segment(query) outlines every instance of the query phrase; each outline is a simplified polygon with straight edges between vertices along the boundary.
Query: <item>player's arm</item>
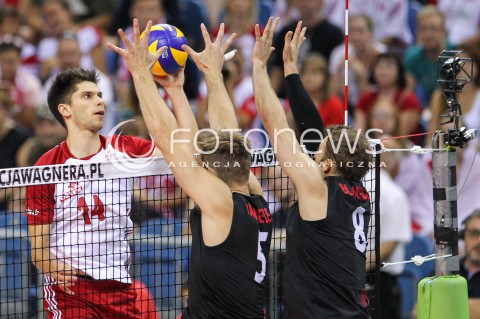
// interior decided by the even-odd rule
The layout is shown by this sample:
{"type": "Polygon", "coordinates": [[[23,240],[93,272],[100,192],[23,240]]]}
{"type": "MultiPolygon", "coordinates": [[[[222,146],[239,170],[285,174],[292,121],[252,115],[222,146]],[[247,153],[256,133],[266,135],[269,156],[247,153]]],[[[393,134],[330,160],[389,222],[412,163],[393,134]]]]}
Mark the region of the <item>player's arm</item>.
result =
{"type": "Polygon", "coordinates": [[[43,185],[39,186],[28,186],[26,190],[25,199],[25,212],[29,226],[28,228],[31,245],[31,250],[32,262],[39,270],[52,277],[57,281],[58,287],[69,294],[73,294],[69,288],[75,283],[77,271],[72,269],[71,266],[58,260],[50,251],[50,244],[51,222],[53,219],[53,211],[55,203],[53,197],[53,185],[43,185]]]}
{"type": "Polygon", "coordinates": [[[207,104],[209,116],[210,127],[215,130],[219,130],[223,128],[239,128],[235,114],[234,107],[226,89],[221,71],[225,60],[224,56],[237,34],[232,34],[223,44],[224,32],[224,26],[223,22],[220,26],[218,34],[214,42],[211,41],[210,36],[204,24],[201,24],[201,29],[205,45],[205,49],[201,52],[197,52],[185,44],[183,49],[188,53],[204,76],[208,94],[207,99],[207,104]]]}
{"type": "MultiPolygon", "coordinates": [[[[255,28],[256,40],[252,55],[254,91],[257,108],[265,128],[269,136],[278,160],[283,170],[293,181],[297,190],[302,218],[308,220],[317,220],[325,218],[326,214],[325,200],[328,194],[322,171],[315,162],[302,152],[293,132],[288,126],[287,119],[283,108],[270,83],[267,70],[267,61],[273,49],[271,45],[274,32],[278,23],[278,19],[270,18],[262,36],[258,24],[255,28]]],[[[296,41],[296,37],[304,37],[306,28],[299,30],[297,27],[292,41],[296,41]]]]}
{"type": "MultiPolygon", "coordinates": [[[[225,87],[221,71],[225,61],[225,54],[237,34],[233,34],[223,43],[224,31],[224,24],[222,23],[219,28],[219,32],[214,42],[211,41],[209,34],[204,24],[201,25],[202,34],[205,44],[205,50],[201,52],[196,52],[188,46],[183,47],[192,58],[200,70],[204,75],[208,93],[208,107],[210,127],[215,130],[225,129],[241,131],[240,130],[232,101],[225,87]]],[[[263,191],[259,182],[252,172],[250,172],[249,181],[249,193],[263,195],[263,191]]]]}
{"type": "MultiPolygon", "coordinates": [[[[287,33],[285,37],[285,43],[283,51],[285,86],[291,109],[295,122],[300,134],[305,141],[310,140],[319,140],[324,131],[324,124],[316,106],[306,91],[300,78],[297,65],[300,48],[304,41],[304,38],[300,36],[292,38],[292,33],[287,33]],[[303,135],[307,130],[315,130],[309,131],[303,135]]],[[[310,143],[305,145],[308,151],[312,153],[317,152],[320,142],[310,143]]],[[[302,20],[297,25],[295,33],[300,34],[302,27],[302,20]]]]}
{"type": "Polygon", "coordinates": [[[59,287],[67,293],[73,295],[74,293],[69,288],[74,284],[77,279],[76,275],[77,271],[71,268],[71,266],[56,259],[50,252],[49,242],[50,236],[50,224],[45,225],[29,225],[29,235],[31,244],[32,254],[31,252],[32,261],[36,268],[55,279],[59,287]]]}
{"type": "Polygon", "coordinates": [[[185,81],[184,68],[183,66],[180,70],[171,75],[163,76],[154,76],[154,80],[162,86],[166,91],[171,101],[172,101],[173,111],[180,130],[174,137],[178,139],[180,138],[184,138],[190,142],[191,148],[193,152],[193,140],[195,135],[198,130],[198,126],[195,117],[183,89],[185,81]]]}
{"type": "MultiPolygon", "coordinates": [[[[231,220],[233,212],[233,202],[230,190],[226,184],[207,170],[199,166],[191,150],[190,144],[172,140],[172,132],[180,128],[176,119],[159,93],[150,70],[151,65],[156,61],[165,49],[165,46],[153,54],[148,51],[147,42],[150,33],[151,21],[146,26],[144,38],[140,42],[139,35],[138,19],[134,19],[133,25],[134,33],[134,43],[129,42],[122,29],[118,32],[125,45],[125,50],[111,44],[107,44],[110,48],[125,58],[133,79],[139,100],[142,113],[146,124],[154,139],[156,144],[162,152],[178,183],[182,188],[198,205],[202,211],[202,215],[216,223],[220,234],[225,233],[224,220],[231,220]],[[211,197],[212,193],[216,195],[211,197]]],[[[173,99],[174,108],[185,110],[190,107],[187,100],[183,98],[173,99]]],[[[228,226],[227,235],[230,228],[228,226]]]]}

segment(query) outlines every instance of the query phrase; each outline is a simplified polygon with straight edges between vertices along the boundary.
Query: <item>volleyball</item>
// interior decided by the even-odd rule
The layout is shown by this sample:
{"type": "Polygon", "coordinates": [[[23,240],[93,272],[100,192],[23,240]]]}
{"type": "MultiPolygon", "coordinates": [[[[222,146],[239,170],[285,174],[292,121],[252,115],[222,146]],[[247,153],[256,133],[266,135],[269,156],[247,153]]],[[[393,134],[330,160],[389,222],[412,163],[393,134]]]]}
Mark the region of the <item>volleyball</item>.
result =
{"type": "MultiPolygon", "coordinates": [[[[165,76],[173,73],[179,70],[183,66],[184,66],[189,55],[180,47],[184,44],[188,44],[186,38],[181,30],[174,26],[167,24],[155,24],[151,28],[148,44],[148,48],[150,52],[154,53],[161,47],[166,46],[167,48],[153,65],[151,70],[154,75],[161,76],[165,76]]],[[[140,40],[144,37],[144,33],[141,33],[140,40]]]]}

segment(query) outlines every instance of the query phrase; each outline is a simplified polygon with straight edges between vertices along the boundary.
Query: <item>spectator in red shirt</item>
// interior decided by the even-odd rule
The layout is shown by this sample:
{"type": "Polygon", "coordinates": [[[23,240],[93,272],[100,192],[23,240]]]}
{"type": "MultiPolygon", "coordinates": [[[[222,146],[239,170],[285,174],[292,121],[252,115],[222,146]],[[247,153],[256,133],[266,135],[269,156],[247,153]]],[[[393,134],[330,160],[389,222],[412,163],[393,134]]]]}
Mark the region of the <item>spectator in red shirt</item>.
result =
{"type": "MultiPolygon", "coordinates": [[[[310,52],[305,58],[301,66],[300,73],[301,79],[306,91],[309,95],[317,107],[325,126],[326,127],[344,123],[344,110],[342,100],[335,94],[330,94],[328,89],[329,77],[328,66],[325,58],[320,53],[310,52]]],[[[291,111],[289,111],[290,123],[294,123],[291,111]]]]}
{"type": "Polygon", "coordinates": [[[421,108],[418,99],[415,94],[405,89],[406,85],[405,73],[401,59],[396,55],[389,52],[378,55],[373,65],[373,72],[370,81],[375,85],[375,89],[366,92],[362,94],[356,107],[354,116],[355,128],[365,130],[367,126],[367,115],[375,102],[380,97],[384,97],[392,99],[399,106],[400,120],[400,127],[399,134],[403,135],[412,134],[419,128],[420,112],[421,108]]]}

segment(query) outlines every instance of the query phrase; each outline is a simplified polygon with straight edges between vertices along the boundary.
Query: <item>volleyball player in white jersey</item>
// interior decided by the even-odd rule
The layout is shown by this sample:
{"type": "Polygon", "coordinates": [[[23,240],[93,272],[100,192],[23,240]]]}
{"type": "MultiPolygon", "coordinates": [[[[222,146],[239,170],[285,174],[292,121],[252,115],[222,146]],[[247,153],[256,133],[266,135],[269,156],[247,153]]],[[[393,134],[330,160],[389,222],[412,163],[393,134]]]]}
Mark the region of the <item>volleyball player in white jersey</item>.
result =
{"type": "MultiPolygon", "coordinates": [[[[29,233],[32,246],[32,260],[36,267],[45,274],[44,303],[48,318],[142,318],[135,308],[136,293],[132,287],[128,271],[131,261],[131,256],[128,242],[129,236],[133,231],[133,225],[129,217],[131,192],[131,181],[124,179],[113,180],[87,181],[31,186],[27,188],[25,213],[29,224],[29,233]]],[[[154,152],[154,146],[150,141],[127,136],[113,136],[111,142],[98,133],[103,126],[105,114],[105,105],[97,83],[97,75],[94,70],[70,69],[59,74],[54,81],[48,95],[48,102],[50,109],[56,118],[67,130],[66,140],[43,155],[35,165],[74,164],[106,161],[110,158],[119,159],[131,156],[150,156],[154,152]]]]}

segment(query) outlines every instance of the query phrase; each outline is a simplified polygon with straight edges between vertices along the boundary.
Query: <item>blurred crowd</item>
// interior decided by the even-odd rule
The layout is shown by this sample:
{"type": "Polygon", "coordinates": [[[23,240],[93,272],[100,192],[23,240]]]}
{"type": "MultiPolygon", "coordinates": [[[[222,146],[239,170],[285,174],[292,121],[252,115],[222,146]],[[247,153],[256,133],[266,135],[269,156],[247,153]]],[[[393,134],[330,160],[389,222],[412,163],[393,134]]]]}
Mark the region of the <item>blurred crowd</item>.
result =
{"type": "MultiPolygon", "coordinates": [[[[255,39],[254,27],[257,23],[264,26],[270,16],[281,16],[281,25],[274,44],[275,49],[269,70],[273,86],[288,111],[289,105],[283,85],[282,51],[285,34],[301,19],[307,28],[306,39],[299,61],[301,77],[307,91],[317,106],[326,126],[344,123],[345,74],[348,73],[348,106],[349,124],[358,129],[366,130],[374,128],[383,130],[369,136],[382,139],[387,148],[404,149],[417,145],[430,148],[432,132],[439,129],[445,130],[453,126],[443,115],[447,107],[442,88],[437,81],[438,57],[443,50],[464,50],[472,59],[471,65],[465,64],[466,69],[473,68],[473,79],[457,96],[462,108],[461,126],[480,128],[480,0],[349,0],[349,19],[348,72],[345,72],[345,1],[340,0],[5,0],[0,0],[0,157],[0,168],[32,166],[42,154],[63,140],[66,133],[47,108],[47,93],[53,77],[60,71],[73,67],[96,68],[107,109],[104,134],[123,121],[135,119],[122,127],[123,133],[150,138],[143,122],[129,72],[121,59],[105,45],[109,42],[119,45],[118,28],[124,29],[127,36],[132,37],[131,20],[138,17],[141,29],[145,28],[148,20],[175,25],[184,32],[191,47],[199,49],[203,42],[199,25],[204,22],[213,37],[217,35],[219,23],[225,22],[227,33],[238,33],[233,46],[238,52],[233,59],[226,62],[223,74],[226,87],[235,106],[240,126],[244,130],[263,128],[256,111],[252,85],[250,56],[255,39]]],[[[428,237],[433,235],[433,205],[431,157],[403,151],[385,155],[386,168],[382,170],[382,213],[391,216],[382,220],[382,237],[386,243],[394,243],[382,258],[386,261],[398,261],[404,259],[404,249],[414,235],[428,237]]],[[[480,186],[480,165],[473,164],[480,145],[476,140],[458,152],[457,183],[461,192],[458,203],[459,222],[480,206],[480,197],[475,195],[480,186]]],[[[137,195],[141,202],[152,198],[151,214],[176,215],[175,205],[185,205],[160,198],[176,198],[175,181],[165,178],[161,180],[147,179],[140,183],[151,191],[137,195]],[[159,194],[158,185],[168,190],[168,194],[159,194]]],[[[206,108],[207,90],[200,73],[191,61],[187,61],[185,88],[200,127],[209,127],[206,108]]],[[[273,213],[280,217],[294,197],[280,169],[271,167],[266,173],[265,185],[273,213]]],[[[263,147],[269,143],[260,135],[252,135],[254,146],[263,147]]],[[[0,210],[6,210],[7,200],[0,197],[0,210]]],[[[402,267],[390,270],[394,276],[402,272],[402,267]]],[[[283,217],[277,219],[276,225],[283,226],[283,217]]]]}

